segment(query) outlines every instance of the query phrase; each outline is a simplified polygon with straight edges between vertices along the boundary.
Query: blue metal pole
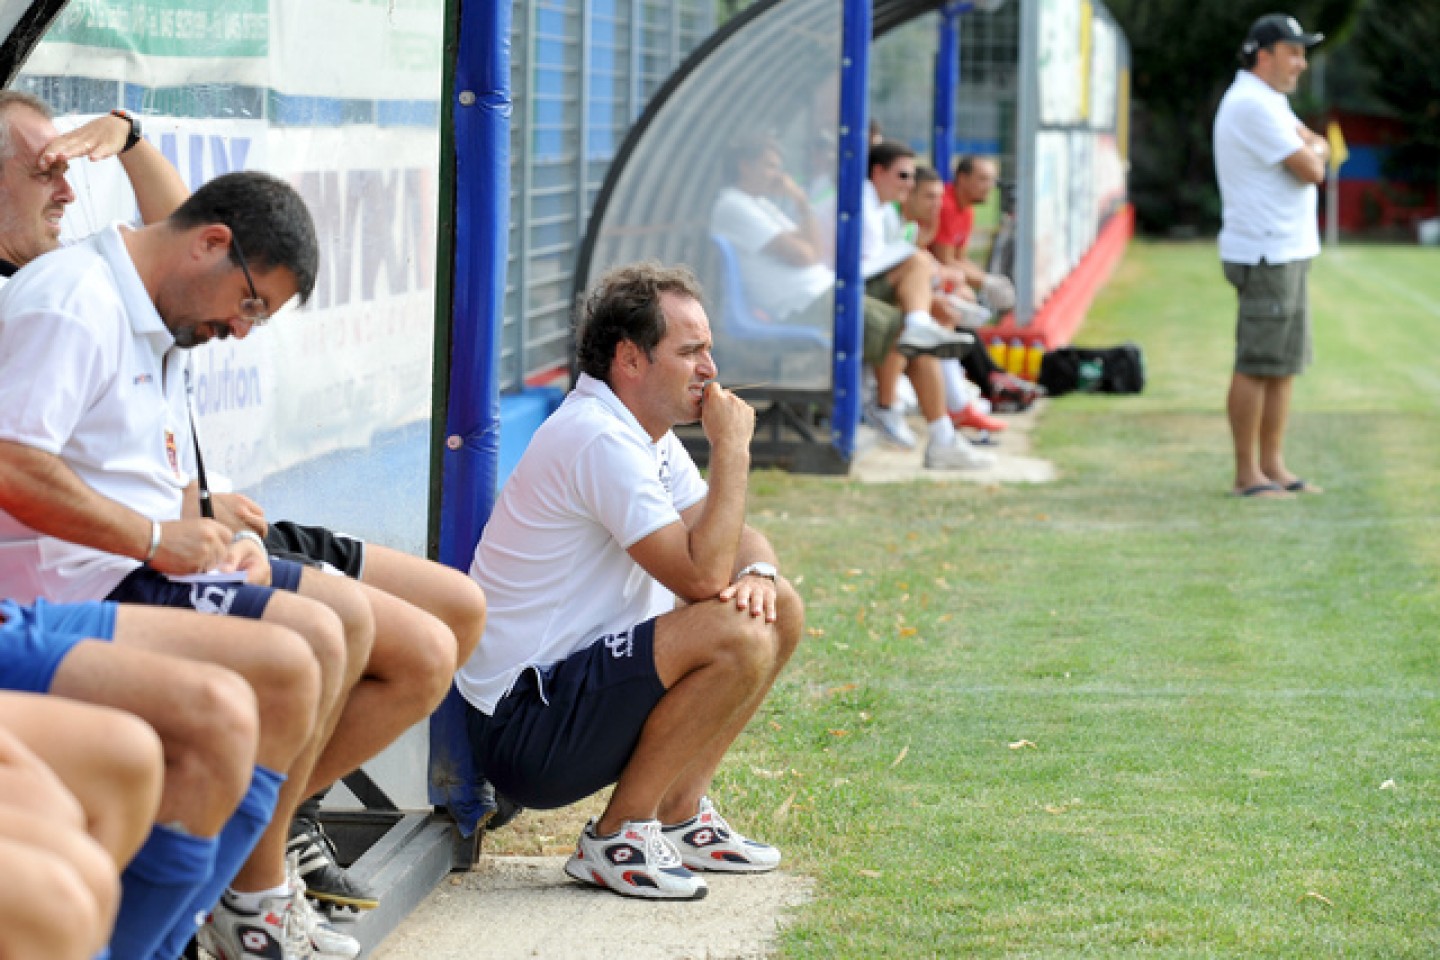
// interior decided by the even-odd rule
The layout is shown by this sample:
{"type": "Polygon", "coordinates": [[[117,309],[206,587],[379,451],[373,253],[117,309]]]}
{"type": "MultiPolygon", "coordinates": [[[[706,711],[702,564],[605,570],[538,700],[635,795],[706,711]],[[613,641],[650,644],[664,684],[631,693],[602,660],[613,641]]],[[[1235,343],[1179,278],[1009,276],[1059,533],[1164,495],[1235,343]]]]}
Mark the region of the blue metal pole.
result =
{"type": "Polygon", "coordinates": [[[861,211],[862,184],[868,175],[868,69],[874,17],[870,0],[842,0],[843,6],[836,212],[836,278],[834,332],[832,442],[846,462],[854,459],[855,435],[859,423],[863,328],[863,278],[860,271],[861,211]]]}
{"type": "MultiPolygon", "coordinates": [[[[458,51],[454,61],[453,83],[445,91],[453,129],[454,263],[450,340],[450,378],[446,409],[438,545],[439,561],[461,570],[468,569],[472,552],[495,501],[499,454],[499,372],[507,248],[509,189],[510,61],[511,3],[453,0],[458,6],[458,51]]],[[[447,805],[467,836],[493,802],[471,760],[462,704],[454,690],[431,719],[430,800],[447,805]]]]}
{"type": "Polygon", "coordinates": [[[940,12],[938,46],[935,63],[933,132],[931,152],[934,168],[948,181],[951,173],[954,132],[955,97],[959,84],[959,21],[961,9],[959,4],[949,3],[940,12]]]}

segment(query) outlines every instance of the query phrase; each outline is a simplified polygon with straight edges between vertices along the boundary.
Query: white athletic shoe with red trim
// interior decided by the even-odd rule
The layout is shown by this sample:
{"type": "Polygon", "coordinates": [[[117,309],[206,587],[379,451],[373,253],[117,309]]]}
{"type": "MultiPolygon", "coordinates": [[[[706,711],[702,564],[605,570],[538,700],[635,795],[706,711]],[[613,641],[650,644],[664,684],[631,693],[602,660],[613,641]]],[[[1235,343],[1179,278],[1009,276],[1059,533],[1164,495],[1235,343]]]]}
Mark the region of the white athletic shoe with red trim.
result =
{"type": "Polygon", "coordinates": [[[708,797],[701,797],[697,816],[680,824],[662,827],[663,836],[678,850],[683,864],[692,870],[751,873],[766,872],[779,867],[781,852],[773,846],[747,838],[735,831],[715,809],[708,797]]]}
{"type": "Polygon", "coordinates": [[[605,888],[626,896],[656,899],[701,899],[709,892],[706,883],[683,865],[677,852],[662,834],[657,820],[623,822],[617,834],[600,838],[594,834],[595,821],[591,820],[580,835],[575,852],[565,866],[565,872],[577,881],[605,888]]]}

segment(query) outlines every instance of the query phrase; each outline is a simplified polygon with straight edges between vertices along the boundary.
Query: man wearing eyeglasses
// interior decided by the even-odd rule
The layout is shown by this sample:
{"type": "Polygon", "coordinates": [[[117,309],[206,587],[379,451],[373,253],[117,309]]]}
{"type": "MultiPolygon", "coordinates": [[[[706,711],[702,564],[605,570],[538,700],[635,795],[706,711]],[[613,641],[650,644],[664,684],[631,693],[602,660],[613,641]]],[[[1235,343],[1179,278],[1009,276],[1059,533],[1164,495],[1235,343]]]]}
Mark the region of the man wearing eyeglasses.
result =
{"type": "MultiPolygon", "coordinates": [[[[249,940],[268,938],[258,956],[307,956],[318,927],[285,867],[288,823],[370,653],[376,624],[362,592],[345,581],[269,559],[255,534],[237,535],[212,519],[188,516],[184,500],[193,488],[193,440],[186,397],[187,349],[217,337],[245,336],[289,300],[307,298],[315,283],[319,251],[309,213],[292,187],[264,173],[227,174],[206,184],[164,221],[133,230],[111,227],[87,240],[34,259],[0,290],[0,564],[0,595],[28,602],[40,596],[61,603],[107,602],[181,608],[287,625],[309,641],[320,679],[318,722],[304,747],[283,772],[269,771],[268,798],[255,814],[253,832],[232,851],[161,941],[176,956],[194,931],[192,917],[209,909],[232,876],[232,913],[246,920],[249,940]],[[178,582],[167,577],[214,570],[243,571],[246,583],[178,582]],[[299,913],[301,923],[285,923],[283,917],[299,913]]],[[[347,936],[335,956],[354,957],[359,946],[347,936]]]]}

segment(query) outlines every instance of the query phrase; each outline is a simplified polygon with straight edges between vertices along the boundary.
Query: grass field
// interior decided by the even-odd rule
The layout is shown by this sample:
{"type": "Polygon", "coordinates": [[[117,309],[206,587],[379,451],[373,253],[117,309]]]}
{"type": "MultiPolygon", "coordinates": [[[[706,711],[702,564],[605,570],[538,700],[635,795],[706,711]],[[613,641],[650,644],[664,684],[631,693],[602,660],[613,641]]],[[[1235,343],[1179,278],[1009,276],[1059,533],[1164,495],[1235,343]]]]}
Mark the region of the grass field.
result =
{"type": "Polygon", "coordinates": [[[1141,342],[1151,380],[1143,397],[1070,397],[1052,402],[1036,434],[1037,454],[1055,461],[1063,478],[1052,485],[985,488],[970,484],[871,486],[763,472],[753,479],[751,510],[807,599],[810,635],[758,721],[740,742],[715,791],[736,823],[784,846],[791,868],[818,878],[816,897],[783,935],[784,957],[1433,957],[1440,953],[1440,700],[1440,507],[1440,252],[1410,248],[1349,248],[1322,256],[1311,275],[1318,364],[1297,386],[1289,463],[1329,492],[1287,503],[1229,499],[1230,461],[1223,411],[1234,304],[1210,245],[1152,245],[1138,243],[1092,310],[1080,343],[1141,342]]]}

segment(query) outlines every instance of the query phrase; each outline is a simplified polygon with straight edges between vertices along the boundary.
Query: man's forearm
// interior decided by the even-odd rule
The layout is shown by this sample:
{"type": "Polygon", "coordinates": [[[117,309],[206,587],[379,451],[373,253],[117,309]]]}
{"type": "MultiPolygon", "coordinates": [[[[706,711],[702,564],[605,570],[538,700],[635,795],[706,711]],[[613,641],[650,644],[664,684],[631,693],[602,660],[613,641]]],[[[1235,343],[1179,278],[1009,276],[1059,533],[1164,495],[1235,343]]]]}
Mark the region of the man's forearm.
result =
{"type": "Polygon", "coordinates": [[[97,493],[86,484],[58,457],[45,451],[14,442],[0,441],[0,508],[27,526],[45,535],[88,546],[108,553],[143,559],[149,551],[152,533],[151,521],[141,514],[97,493]]]}
{"type": "Polygon", "coordinates": [[[731,450],[713,449],[710,464],[709,488],[701,515],[689,531],[689,544],[692,561],[697,569],[702,571],[713,595],[729,583],[732,578],[743,531],[750,461],[749,450],[745,448],[731,450]]]}

